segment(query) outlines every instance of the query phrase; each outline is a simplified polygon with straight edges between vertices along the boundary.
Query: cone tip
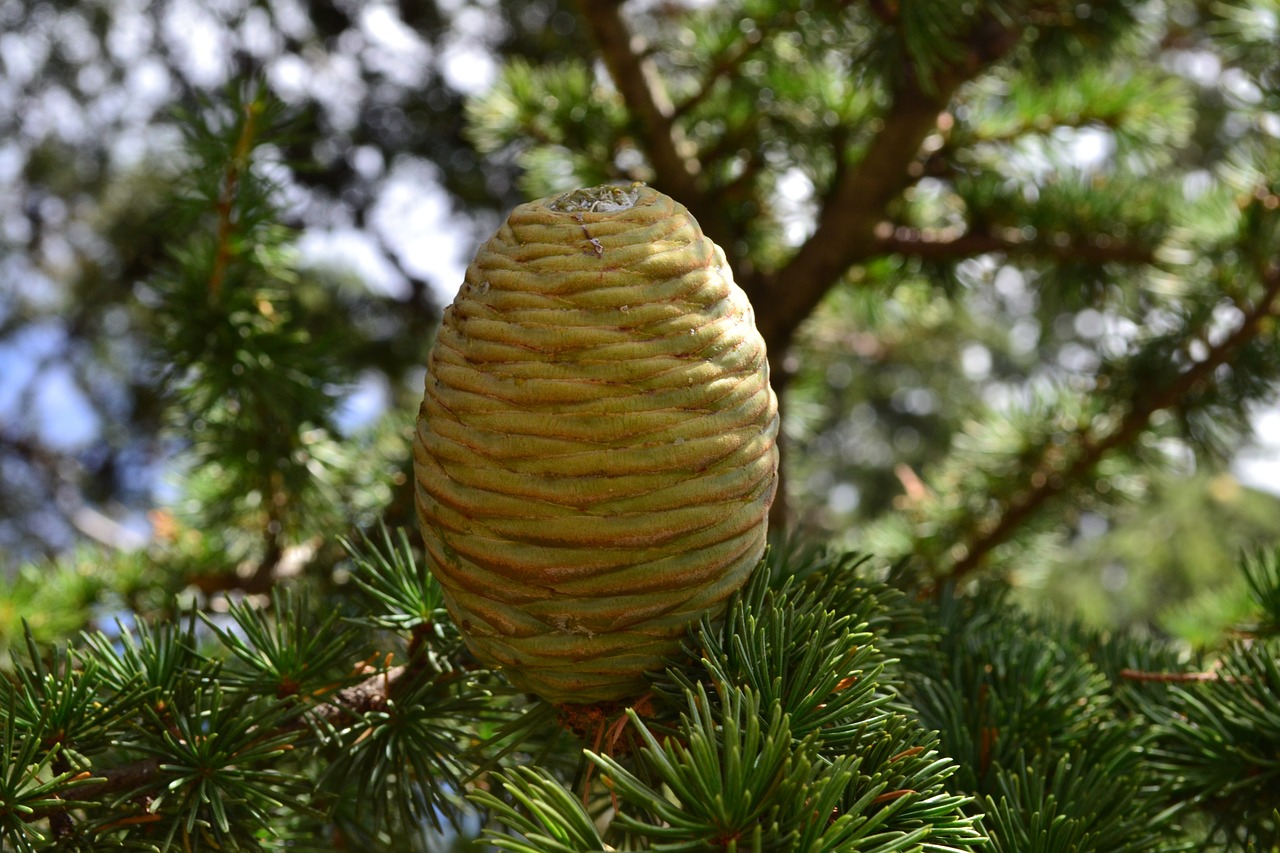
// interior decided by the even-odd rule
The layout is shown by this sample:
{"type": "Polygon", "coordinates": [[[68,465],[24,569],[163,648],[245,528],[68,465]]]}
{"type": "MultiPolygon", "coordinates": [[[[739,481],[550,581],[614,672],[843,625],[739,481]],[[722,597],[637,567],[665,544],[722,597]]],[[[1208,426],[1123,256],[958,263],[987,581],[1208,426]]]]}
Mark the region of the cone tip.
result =
{"type": "Polygon", "coordinates": [[[635,182],[628,186],[609,184],[586,188],[581,188],[568,192],[549,200],[545,205],[551,210],[564,213],[599,213],[616,212],[630,209],[637,203],[641,189],[646,186],[641,182],[635,182]]]}

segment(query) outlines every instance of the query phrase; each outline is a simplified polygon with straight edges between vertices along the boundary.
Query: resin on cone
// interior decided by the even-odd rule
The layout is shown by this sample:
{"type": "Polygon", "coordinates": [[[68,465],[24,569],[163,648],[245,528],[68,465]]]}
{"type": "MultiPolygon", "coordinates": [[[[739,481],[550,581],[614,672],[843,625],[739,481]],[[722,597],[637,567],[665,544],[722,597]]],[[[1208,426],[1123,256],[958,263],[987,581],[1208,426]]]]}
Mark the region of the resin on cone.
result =
{"type": "Polygon", "coordinates": [[[521,205],[478,252],[452,305],[446,310],[430,358],[414,445],[417,510],[431,569],[442,585],[449,610],[477,659],[502,669],[513,684],[557,703],[587,703],[630,698],[645,691],[645,674],[676,653],[689,625],[705,614],[718,614],[764,554],[768,510],[776,490],[778,414],[764,347],[745,294],[735,285],[721,249],[705,237],[685,207],[644,185],[596,187],[521,205]]]}

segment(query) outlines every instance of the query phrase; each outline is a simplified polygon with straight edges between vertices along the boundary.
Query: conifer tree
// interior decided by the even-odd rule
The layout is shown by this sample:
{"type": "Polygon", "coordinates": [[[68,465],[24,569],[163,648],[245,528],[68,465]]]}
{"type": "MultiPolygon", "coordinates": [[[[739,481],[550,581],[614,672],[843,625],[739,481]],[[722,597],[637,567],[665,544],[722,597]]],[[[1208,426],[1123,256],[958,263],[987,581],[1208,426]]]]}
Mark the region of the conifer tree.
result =
{"type": "MultiPolygon", "coordinates": [[[[306,124],[256,77],[188,105],[164,214],[163,254],[128,305],[162,420],[187,472],[177,499],[155,513],[155,540],[139,551],[89,547],[20,569],[3,602],[25,621],[11,632],[0,693],[0,846],[7,850],[449,850],[1070,851],[1280,850],[1280,548],[1247,553],[1238,561],[1243,600],[1230,633],[1197,650],[1150,631],[1103,631],[1022,607],[1009,580],[1044,567],[1082,509],[1106,517],[1158,472],[1224,459],[1246,435],[1251,407],[1271,399],[1280,373],[1280,8],[1273,2],[1181,3],[939,2],[655,4],[583,0],[577,18],[593,44],[590,57],[509,61],[491,92],[470,102],[470,138],[487,158],[513,158],[528,197],[640,180],[684,204],[719,247],[753,306],[782,405],[788,512],[801,515],[816,489],[856,483],[865,500],[799,531],[778,511],[766,555],[724,609],[700,618],[639,695],[616,703],[547,703],[473,657],[414,528],[410,410],[355,436],[335,426],[341,391],[378,356],[338,282],[298,263],[285,183],[306,124]],[[1185,71],[1209,56],[1218,67],[1213,81],[1185,71]]],[[[420,325],[394,343],[426,365],[420,325]]]]}

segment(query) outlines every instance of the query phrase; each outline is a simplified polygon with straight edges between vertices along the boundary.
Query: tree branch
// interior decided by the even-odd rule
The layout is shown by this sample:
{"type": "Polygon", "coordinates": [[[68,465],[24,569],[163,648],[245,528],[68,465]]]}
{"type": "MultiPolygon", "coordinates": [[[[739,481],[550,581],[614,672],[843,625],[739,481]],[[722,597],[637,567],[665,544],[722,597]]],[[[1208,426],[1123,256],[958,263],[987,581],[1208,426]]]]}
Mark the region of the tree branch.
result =
{"type": "MultiPolygon", "coordinates": [[[[334,724],[342,719],[383,708],[396,684],[412,669],[402,664],[377,673],[358,683],[338,691],[327,701],[312,708],[292,724],[282,727],[286,731],[293,727],[302,727],[306,718],[334,724]]],[[[68,808],[75,808],[77,803],[96,800],[111,795],[143,787],[161,773],[161,759],[149,758],[110,768],[93,775],[101,781],[74,789],[75,799],[67,802],[68,808]]],[[[38,818],[49,816],[48,811],[32,816],[38,818]]]]}
{"type": "Polygon", "coordinates": [[[1213,384],[1216,370],[1231,361],[1238,351],[1263,332],[1266,321],[1280,314],[1280,266],[1271,266],[1263,276],[1264,292],[1254,305],[1244,312],[1244,319],[1235,331],[1209,350],[1205,357],[1178,375],[1169,384],[1133,401],[1128,412],[1114,428],[1102,434],[1083,434],[1072,459],[1064,459],[1067,448],[1055,446],[1042,453],[1040,460],[1027,478],[1028,487],[1011,500],[995,515],[984,519],[971,539],[958,547],[959,558],[941,575],[948,579],[960,579],[978,569],[992,550],[1007,540],[1054,497],[1085,477],[1110,452],[1133,442],[1148,426],[1154,413],[1173,406],[1198,388],[1213,384]]]}
{"type": "Polygon", "coordinates": [[[645,56],[645,44],[641,38],[632,34],[623,17],[620,0],[582,0],[583,16],[605,64],[627,107],[637,117],[645,151],[649,154],[658,182],[676,197],[687,202],[700,196],[696,181],[700,170],[690,146],[674,120],[674,108],[652,60],[645,56]]]}
{"type": "Polygon", "coordinates": [[[642,146],[654,170],[656,186],[685,205],[698,221],[704,232],[729,254],[732,266],[735,240],[730,226],[699,182],[700,164],[693,146],[685,137],[676,120],[675,110],[653,61],[647,57],[643,39],[632,34],[622,14],[622,0],[581,0],[583,17],[613,81],[631,114],[635,117],[642,146]]]}
{"type": "Polygon", "coordinates": [[[877,226],[886,219],[885,209],[911,180],[910,167],[917,158],[923,140],[937,127],[938,119],[956,89],[1013,48],[1022,33],[989,19],[979,23],[970,35],[964,59],[940,73],[926,85],[909,67],[894,88],[892,101],[862,159],[848,169],[830,189],[824,201],[815,230],[786,265],[775,272],[757,274],[742,283],[757,310],[757,322],[771,352],[783,355],[796,328],[851,265],[882,253],[876,233],[877,226]]]}
{"type": "Polygon", "coordinates": [[[753,54],[765,44],[771,32],[793,24],[796,14],[791,8],[780,9],[767,21],[757,22],[757,26],[749,30],[714,62],[703,79],[697,91],[675,106],[673,114],[676,118],[684,116],[710,96],[719,81],[734,74],[746,61],[753,54]]]}
{"type": "Polygon", "coordinates": [[[897,254],[931,260],[954,260],[992,253],[1050,259],[1056,262],[1082,262],[1094,264],[1117,263],[1137,265],[1154,263],[1154,247],[1095,236],[1095,241],[1086,243],[1024,238],[1018,229],[1007,229],[1001,232],[978,232],[951,236],[944,231],[933,231],[910,228],[891,229],[883,224],[876,231],[875,254],[897,254]]]}
{"type": "Polygon", "coordinates": [[[228,160],[222,182],[222,190],[215,206],[217,217],[216,251],[209,280],[210,297],[215,300],[220,297],[222,287],[233,253],[233,238],[237,223],[233,221],[235,198],[239,191],[242,173],[249,167],[249,160],[258,128],[256,120],[261,112],[261,105],[256,99],[245,105],[243,123],[231,156],[228,160]]]}
{"type": "Polygon", "coordinates": [[[1188,683],[1213,682],[1222,680],[1220,675],[1215,671],[1203,672],[1149,672],[1125,668],[1118,673],[1120,677],[1129,680],[1145,682],[1176,683],[1188,683]]]}

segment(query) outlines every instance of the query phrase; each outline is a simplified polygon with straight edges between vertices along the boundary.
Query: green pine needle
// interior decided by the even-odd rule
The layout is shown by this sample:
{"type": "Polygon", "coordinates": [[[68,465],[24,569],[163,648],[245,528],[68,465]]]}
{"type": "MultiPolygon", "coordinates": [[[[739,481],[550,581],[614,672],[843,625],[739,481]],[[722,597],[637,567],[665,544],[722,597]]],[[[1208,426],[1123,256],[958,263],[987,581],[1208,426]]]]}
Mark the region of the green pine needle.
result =
{"type": "Polygon", "coordinates": [[[1256,637],[1280,637],[1280,550],[1245,557],[1241,562],[1241,568],[1252,600],[1257,609],[1257,616],[1251,623],[1240,626],[1241,631],[1256,637]]]}
{"type": "Polygon", "coordinates": [[[469,795],[472,802],[485,809],[507,829],[520,834],[520,838],[493,828],[486,829],[485,837],[494,847],[514,853],[600,853],[614,850],[603,842],[594,823],[579,801],[545,770],[537,767],[516,767],[494,775],[501,784],[500,790],[507,798],[500,797],[495,791],[476,789],[469,795]]]}
{"type": "Polygon", "coordinates": [[[359,544],[340,536],[339,540],[356,565],[351,578],[378,609],[357,621],[372,627],[405,632],[421,632],[425,628],[435,641],[446,648],[457,642],[456,632],[444,606],[441,587],[422,561],[416,558],[405,530],[397,529],[394,541],[390,532],[380,521],[378,542],[362,532],[359,544]]]}
{"type": "Polygon", "coordinates": [[[352,670],[357,639],[353,631],[341,625],[340,613],[332,609],[318,619],[307,598],[277,587],[272,591],[271,608],[256,608],[245,602],[229,604],[228,614],[237,628],[223,627],[202,613],[201,617],[240,666],[226,670],[222,683],[245,691],[282,698],[292,696],[301,697],[310,702],[318,701],[357,679],[352,670]]]}

